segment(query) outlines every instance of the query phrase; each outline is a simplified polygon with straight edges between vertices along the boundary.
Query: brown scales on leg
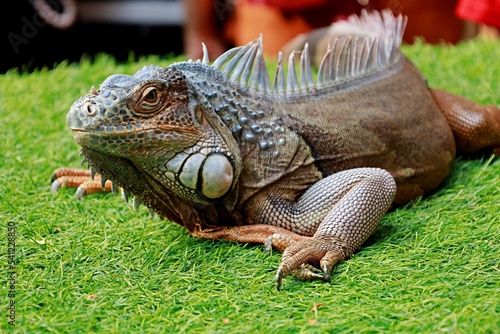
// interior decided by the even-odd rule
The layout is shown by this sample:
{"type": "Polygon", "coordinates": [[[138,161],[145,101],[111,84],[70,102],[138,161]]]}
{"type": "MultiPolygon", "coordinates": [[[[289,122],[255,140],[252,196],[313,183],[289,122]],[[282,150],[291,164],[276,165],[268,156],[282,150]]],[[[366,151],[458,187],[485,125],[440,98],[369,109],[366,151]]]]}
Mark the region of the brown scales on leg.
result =
{"type": "Polygon", "coordinates": [[[225,226],[189,231],[192,235],[197,237],[216,240],[223,239],[223,240],[248,243],[257,243],[266,244],[271,237],[275,235],[280,235],[275,245],[274,238],[272,245],[279,250],[287,247],[289,242],[294,242],[308,238],[283,228],[270,225],[257,224],[255,225],[233,226],[225,226]]]}
{"type": "Polygon", "coordinates": [[[460,96],[455,95],[441,90],[433,89],[431,91],[438,105],[442,111],[451,127],[454,134],[458,151],[462,153],[472,153],[482,149],[491,147],[496,155],[500,155],[500,108],[493,106],[484,106],[460,96]]]}

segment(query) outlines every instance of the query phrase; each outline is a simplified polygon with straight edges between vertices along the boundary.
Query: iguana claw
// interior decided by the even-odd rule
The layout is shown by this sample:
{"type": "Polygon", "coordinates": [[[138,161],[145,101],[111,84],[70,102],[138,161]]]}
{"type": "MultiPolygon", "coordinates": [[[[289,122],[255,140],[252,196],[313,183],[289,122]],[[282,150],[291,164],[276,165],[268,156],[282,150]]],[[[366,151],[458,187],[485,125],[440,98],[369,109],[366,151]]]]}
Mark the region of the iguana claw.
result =
{"type": "Polygon", "coordinates": [[[283,276],[283,271],[279,268],[276,275],[276,287],[279,292],[281,289],[282,279],[284,275],[283,276]]]}
{"type": "Polygon", "coordinates": [[[340,240],[333,239],[327,240],[316,238],[310,238],[295,243],[286,249],[283,253],[282,261],[277,271],[276,279],[277,289],[280,290],[283,278],[292,273],[300,280],[319,280],[331,282],[331,275],[334,265],[349,257],[352,252],[347,249],[340,240]],[[307,263],[319,263],[319,269],[307,263]]]}
{"type": "MultiPolygon", "coordinates": [[[[322,274],[313,271],[317,269],[309,265],[302,265],[301,267],[293,271],[295,277],[303,281],[310,280],[318,280],[330,282],[331,277],[330,272],[326,272],[322,274]]],[[[276,275],[276,286],[278,291],[280,291],[282,283],[282,279],[286,276],[286,269],[280,265],[276,275]]]]}
{"type": "Polygon", "coordinates": [[[322,269],[324,273],[324,280],[329,283],[331,282],[331,272],[332,268],[330,268],[326,265],[324,265],[323,264],[322,269]]]}

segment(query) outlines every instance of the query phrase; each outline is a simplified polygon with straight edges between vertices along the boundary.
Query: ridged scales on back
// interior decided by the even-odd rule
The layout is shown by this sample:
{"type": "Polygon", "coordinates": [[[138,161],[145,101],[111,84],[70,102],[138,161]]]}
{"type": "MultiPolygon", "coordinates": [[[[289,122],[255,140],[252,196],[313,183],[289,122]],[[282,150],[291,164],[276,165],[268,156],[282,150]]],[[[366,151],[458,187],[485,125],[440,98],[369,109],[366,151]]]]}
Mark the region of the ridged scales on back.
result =
{"type": "MultiPolygon", "coordinates": [[[[447,175],[456,152],[454,136],[458,138],[460,151],[500,146],[500,111],[494,107],[483,107],[444,92],[429,89],[424,79],[399,50],[406,19],[384,11],[353,16],[341,25],[353,33],[332,39],[315,76],[309,59],[307,43],[301,52],[292,52],[286,67],[280,53],[272,85],[263,56],[261,38],[227,52],[210,64],[205,46],[203,60],[176,63],[164,68],[153,66],[144,67],[133,76],[114,75],[73,105],[68,115],[68,123],[90,166],[101,174],[103,186],[107,178],[155,212],[186,227],[191,234],[206,238],[265,243],[283,252],[283,259],[277,274],[278,289],[284,276],[294,271],[298,277],[328,279],[334,264],[349,257],[371,234],[392,203],[401,204],[435,189],[447,175]],[[476,114],[475,123],[464,121],[461,114],[476,114]],[[306,263],[322,268],[323,275],[314,272],[306,263]],[[483,134],[470,136],[471,130],[479,127],[483,134]]],[[[57,180],[55,188],[64,181],[57,180]]]]}

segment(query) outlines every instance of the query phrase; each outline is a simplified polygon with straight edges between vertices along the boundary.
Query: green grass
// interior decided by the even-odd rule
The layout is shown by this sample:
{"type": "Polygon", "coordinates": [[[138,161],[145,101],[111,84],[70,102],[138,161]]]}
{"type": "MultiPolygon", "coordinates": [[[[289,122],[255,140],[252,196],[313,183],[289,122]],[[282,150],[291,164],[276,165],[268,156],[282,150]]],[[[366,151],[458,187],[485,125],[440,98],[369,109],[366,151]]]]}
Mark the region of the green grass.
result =
{"type": "MultiPolygon", "coordinates": [[[[1,306],[5,316],[8,304],[7,222],[16,224],[16,332],[129,333],[183,332],[196,333],[326,333],[407,332],[496,333],[500,332],[500,162],[487,156],[477,160],[461,159],[455,163],[450,177],[436,194],[387,214],[376,232],[353,258],[335,267],[332,284],[299,281],[294,278],[285,278],[281,293],[275,290],[274,277],[280,258],[279,253],[266,254],[260,246],[197,239],[175,224],[149,218],[145,207],[136,212],[117,196],[99,194],[77,202],[69,188],[52,195],[49,189],[49,179],[53,170],[61,166],[79,166],[78,148],[65,124],[65,114],[73,101],[113,73],[132,73],[145,64],[154,63],[165,66],[171,61],[152,57],[118,65],[109,56],[101,56],[93,62],[83,61],[79,64],[60,64],[53,70],[43,69],[31,74],[11,72],[0,76],[0,205],[2,272],[1,306]]],[[[458,45],[433,47],[420,43],[403,49],[426,75],[431,85],[486,103],[500,104],[500,43],[474,41],[458,45]]],[[[11,329],[4,315],[0,321],[0,331],[11,329]]]]}

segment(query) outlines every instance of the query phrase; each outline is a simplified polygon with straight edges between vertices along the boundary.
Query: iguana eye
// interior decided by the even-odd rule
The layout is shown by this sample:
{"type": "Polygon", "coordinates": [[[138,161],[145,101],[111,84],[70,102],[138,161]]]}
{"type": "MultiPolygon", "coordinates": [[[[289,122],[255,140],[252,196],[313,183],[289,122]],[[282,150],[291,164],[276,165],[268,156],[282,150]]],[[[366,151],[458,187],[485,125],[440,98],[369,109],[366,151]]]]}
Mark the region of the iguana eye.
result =
{"type": "Polygon", "coordinates": [[[155,87],[150,87],[146,89],[145,89],[143,93],[143,101],[147,103],[154,104],[157,100],[159,94],[158,93],[158,89],[155,87]]]}
{"type": "Polygon", "coordinates": [[[143,114],[151,114],[156,112],[163,107],[163,103],[167,94],[163,88],[156,85],[149,85],[145,86],[135,93],[132,98],[129,102],[129,105],[135,112],[143,114]]]}

